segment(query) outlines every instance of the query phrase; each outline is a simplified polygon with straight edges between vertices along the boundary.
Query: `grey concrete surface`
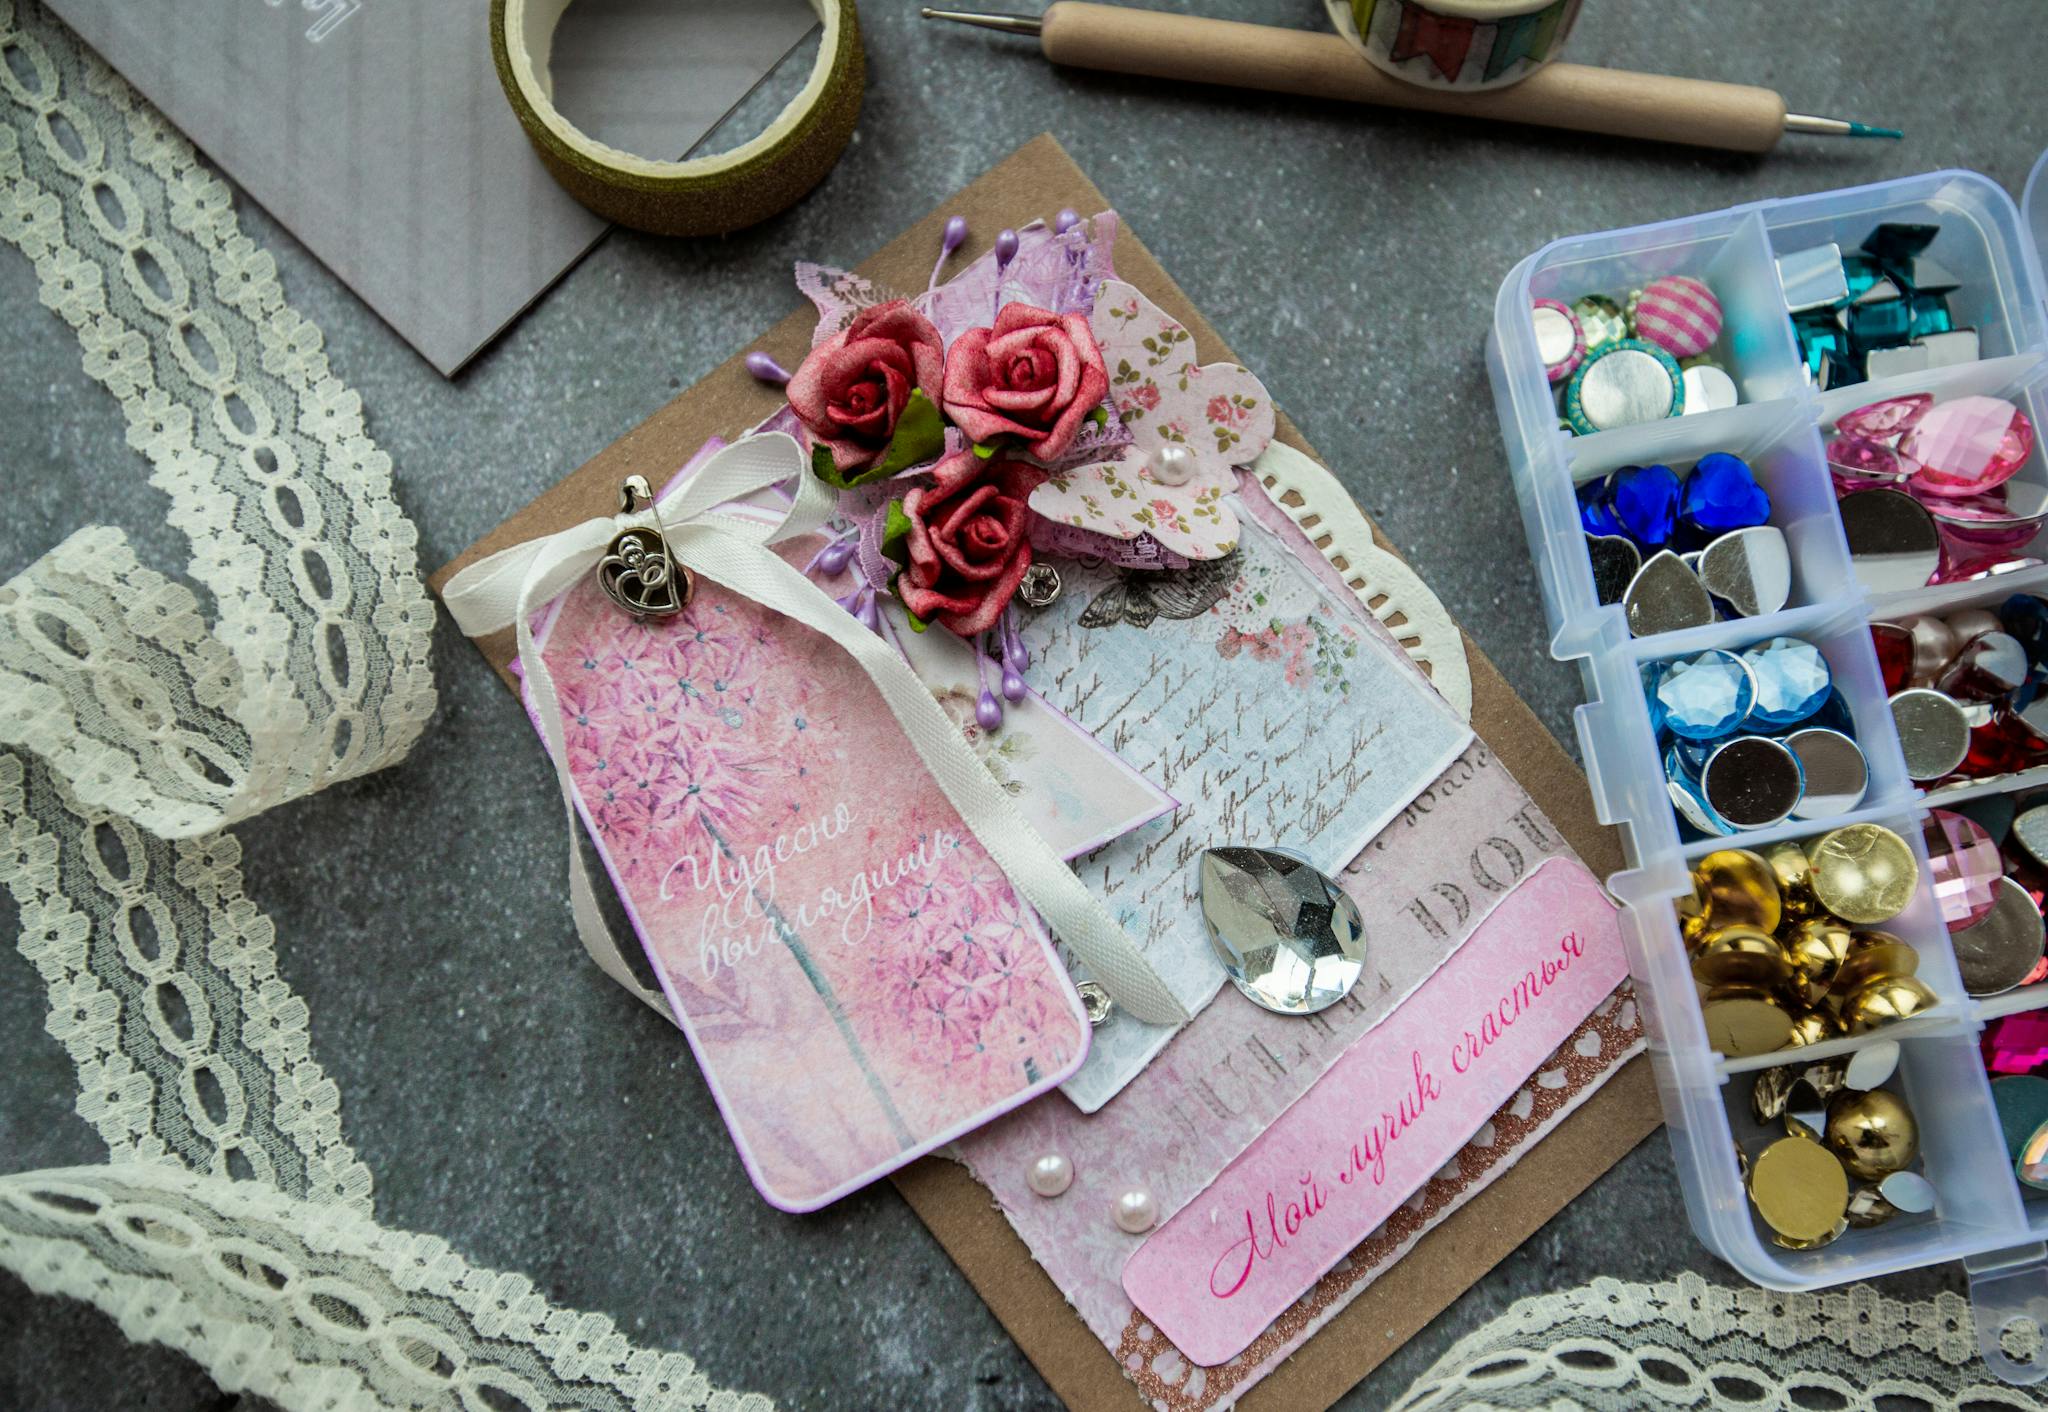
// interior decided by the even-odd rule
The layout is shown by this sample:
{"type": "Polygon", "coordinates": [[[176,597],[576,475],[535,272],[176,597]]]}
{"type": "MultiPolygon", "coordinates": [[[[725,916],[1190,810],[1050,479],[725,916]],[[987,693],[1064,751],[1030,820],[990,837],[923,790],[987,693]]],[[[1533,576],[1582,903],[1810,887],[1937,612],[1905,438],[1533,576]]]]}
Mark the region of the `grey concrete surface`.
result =
{"type": "MultiPolygon", "coordinates": [[[[1949,166],[1971,166],[2018,192],[2048,133],[2035,88],[2048,56],[2038,8],[2015,1],[1808,6],[1737,0],[1589,5],[1570,52],[1580,61],[1774,85],[1798,108],[1902,125],[1902,146],[1792,141],[1763,161],[1050,70],[1020,43],[920,25],[908,0],[868,0],[869,95],[855,142],[823,188],[790,213],[728,240],[676,243],[616,233],[457,381],[442,381],[259,211],[243,206],[244,225],[278,257],[290,298],[325,329],[335,370],[358,391],[421,533],[421,564],[436,566],[793,307],[792,260],[856,261],[1037,131],[1054,131],[1250,363],[1481,645],[1569,747],[1574,677],[1551,662],[1480,354],[1497,284],[1516,259],[1553,237],[1949,166]]],[[[775,1214],[753,1195],[685,1049],[660,1022],[578,959],[563,900],[559,806],[539,748],[482,663],[444,620],[437,648],[441,716],[406,764],[243,827],[250,891],[277,921],[285,973],[311,1004],[315,1050],[342,1089],[346,1130],[375,1174],[382,1220],[443,1235],[475,1261],[528,1272],[558,1301],[608,1312],[636,1339],[691,1352],[717,1384],[766,1391],[788,1408],[1001,1409],[1051,1406],[1050,1391],[886,1184],[806,1219],[775,1214]]],[[[111,401],[83,376],[73,335],[39,306],[27,263],[0,252],[0,453],[10,505],[0,521],[0,575],[90,520],[121,522],[159,565],[183,559],[111,401]]],[[[1733,1276],[1693,1242],[1661,1137],[1641,1147],[1347,1397],[1348,1409],[1383,1406],[1459,1335],[1527,1294],[1596,1277],[1733,1276]]],[[[178,1356],[125,1344],[108,1320],[0,1277],[0,1408],[201,1409],[236,1405],[178,1356]]],[[[69,1062],[43,1030],[41,987],[20,960],[0,955],[0,1163],[10,1170],[95,1161],[103,1154],[71,1105],[69,1062]]],[[[1322,22],[1317,0],[1169,0],[1172,7],[1305,27],[1322,22]]],[[[1894,1296],[1961,1286],[1954,1267],[1883,1281],[1894,1296]]]]}

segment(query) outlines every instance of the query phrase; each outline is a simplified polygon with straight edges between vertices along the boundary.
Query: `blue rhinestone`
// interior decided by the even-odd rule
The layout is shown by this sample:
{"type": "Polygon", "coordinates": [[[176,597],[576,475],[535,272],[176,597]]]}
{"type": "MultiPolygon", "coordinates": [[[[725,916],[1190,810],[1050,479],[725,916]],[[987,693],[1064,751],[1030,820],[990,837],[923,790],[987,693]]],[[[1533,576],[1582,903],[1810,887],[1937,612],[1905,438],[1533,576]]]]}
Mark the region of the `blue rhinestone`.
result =
{"type": "Polygon", "coordinates": [[[1733,832],[1707,805],[1697,784],[1678,776],[1668,776],[1667,790],[1679,822],[1681,843],[1689,843],[1710,837],[1723,836],[1733,832]]]}
{"type": "Polygon", "coordinates": [[[1678,475],[1668,466],[1659,464],[1648,466],[1628,466],[1615,471],[1609,480],[1608,505],[1621,530],[1645,549],[1656,550],[1668,544],[1676,528],[1680,486],[1678,475]]]}
{"type": "Polygon", "coordinates": [[[1756,681],[1755,699],[1748,719],[1751,726],[1769,728],[1806,720],[1821,708],[1833,688],[1829,665],[1818,648],[1798,638],[1778,637],[1751,647],[1743,655],[1756,681]]]}
{"type": "Polygon", "coordinates": [[[1665,754],[1664,768],[1667,779],[1682,780],[1694,786],[1696,792],[1707,760],[1721,742],[1675,738],[1665,754]]]}
{"type": "Polygon", "coordinates": [[[1856,733],[1853,715],[1839,689],[1831,687],[1823,701],[1810,715],[1777,725],[1763,732],[1775,736],[1783,736],[1796,730],[1817,729],[1832,730],[1854,738],[1856,733]]]}
{"type": "Polygon", "coordinates": [[[1727,453],[1713,453],[1702,458],[1686,476],[1681,489],[1680,519],[1689,538],[1697,540],[1701,547],[1723,533],[1767,524],[1771,513],[1771,498],[1757,483],[1749,465],[1740,458],[1727,453]]]}
{"type": "Polygon", "coordinates": [[[2030,665],[2037,668],[2048,665],[2048,601],[2031,594],[2013,594],[1999,607],[1998,616],[2003,629],[2021,643],[2030,665]]]}
{"type": "Polygon", "coordinates": [[[1756,681],[1747,663],[1732,652],[1714,650],[1692,659],[1669,662],[1655,689],[1655,697],[1664,714],[1664,727],[1673,735],[1691,740],[1712,740],[1735,731],[1750,713],[1756,699],[1756,681]]]}
{"type": "Polygon", "coordinates": [[[1639,668],[1639,674],[1653,731],[1660,743],[1668,733],[1665,718],[1665,712],[1657,693],[1664,674],[1663,663],[1648,663],[1639,668]]]}
{"type": "Polygon", "coordinates": [[[1607,500],[1608,478],[1602,475],[1577,487],[1576,497],[1582,528],[1586,534],[1597,536],[1622,536],[1625,532],[1614,517],[1607,500]]]}

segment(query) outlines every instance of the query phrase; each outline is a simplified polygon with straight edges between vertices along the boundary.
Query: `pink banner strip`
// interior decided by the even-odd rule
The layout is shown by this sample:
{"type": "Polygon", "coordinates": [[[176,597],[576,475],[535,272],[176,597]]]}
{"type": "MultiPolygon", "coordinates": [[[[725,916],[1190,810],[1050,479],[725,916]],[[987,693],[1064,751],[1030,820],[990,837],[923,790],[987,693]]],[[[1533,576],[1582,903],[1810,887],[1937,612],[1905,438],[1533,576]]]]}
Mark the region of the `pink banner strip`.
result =
{"type": "Polygon", "coordinates": [[[1213,1366],[1231,1359],[1439,1170],[1627,975],[1614,907],[1590,872],[1577,861],[1554,857],[1529,875],[1455,955],[1386,1021],[1354,1044],[1325,1075],[1209,1186],[1140,1246],[1123,1267],[1122,1283],[1133,1304],[1197,1365],[1213,1366]]]}

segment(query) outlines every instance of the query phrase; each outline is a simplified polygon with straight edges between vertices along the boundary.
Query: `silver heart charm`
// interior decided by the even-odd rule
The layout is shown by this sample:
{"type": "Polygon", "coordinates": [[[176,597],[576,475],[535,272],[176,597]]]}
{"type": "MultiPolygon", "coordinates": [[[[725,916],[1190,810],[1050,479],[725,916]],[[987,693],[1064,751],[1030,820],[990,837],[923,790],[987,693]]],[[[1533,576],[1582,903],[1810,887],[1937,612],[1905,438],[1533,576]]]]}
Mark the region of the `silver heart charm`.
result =
{"type": "Polygon", "coordinates": [[[1586,541],[1597,603],[1607,605],[1621,602],[1630,584],[1641,567],[1641,555],[1635,544],[1625,537],[1587,535],[1586,541]]]}
{"type": "Polygon", "coordinates": [[[1735,530],[1718,537],[1700,552],[1697,573],[1709,593],[1727,603],[1739,616],[1750,617],[1777,612],[1788,602],[1791,588],[1791,563],[1783,532],[1774,526],[1764,525],[1735,530]]]}
{"type": "Polygon", "coordinates": [[[1237,988],[1261,1008],[1288,1015],[1310,1015],[1337,1002],[1352,989],[1362,974],[1366,947],[1362,919],[1356,904],[1331,879],[1299,859],[1283,853],[1246,847],[1207,849],[1200,862],[1202,912],[1214,952],[1237,988]]]}
{"type": "Polygon", "coordinates": [[[1712,624],[1716,620],[1711,598],[1699,579],[1675,553],[1665,549],[1646,560],[1621,599],[1631,636],[1640,637],[1712,624]]]}
{"type": "MultiPolygon", "coordinates": [[[[659,528],[635,527],[616,534],[595,572],[600,587],[615,604],[638,617],[667,617],[681,612],[694,595],[694,577],[688,569],[677,565],[659,528]]],[[[621,489],[621,513],[632,513],[653,500],[646,478],[637,475],[627,478],[621,489]]]]}

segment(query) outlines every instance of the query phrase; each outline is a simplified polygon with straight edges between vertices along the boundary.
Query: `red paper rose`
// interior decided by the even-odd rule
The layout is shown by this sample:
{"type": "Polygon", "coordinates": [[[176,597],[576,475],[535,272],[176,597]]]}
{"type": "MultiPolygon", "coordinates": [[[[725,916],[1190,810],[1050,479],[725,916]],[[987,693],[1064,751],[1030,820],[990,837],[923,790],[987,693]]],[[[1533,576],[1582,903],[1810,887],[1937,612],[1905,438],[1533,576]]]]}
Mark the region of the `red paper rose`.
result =
{"type": "MultiPolygon", "coordinates": [[[[904,300],[896,300],[860,311],[845,329],[814,348],[793,375],[785,390],[792,409],[812,436],[814,445],[828,449],[838,476],[847,480],[882,463],[915,391],[936,404],[943,371],[943,343],[935,326],[904,300]]],[[[936,442],[926,456],[938,454],[936,442]]]]}
{"type": "Polygon", "coordinates": [[[1040,459],[1054,459],[1066,451],[1106,392],[1109,381],[1101,354],[1085,319],[1012,302],[999,312],[992,328],[973,328],[959,335],[948,352],[944,368],[943,402],[945,413],[974,441],[984,443],[1001,434],[1020,438],[1023,450],[1040,459]]]}
{"type": "Polygon", "coordinates": [[[1042,469],[999,457],[984,461],[968,449],[943,460],[934,468],[932,485],[912,488],[901,500],[907,522],[907,564],[895,583],[898,596],[918,618],[936,621],[963,638],[991,628],[1012,597],[1033,559],[1028,536],[1028,496],[1046,476],[1042,469]]]}

